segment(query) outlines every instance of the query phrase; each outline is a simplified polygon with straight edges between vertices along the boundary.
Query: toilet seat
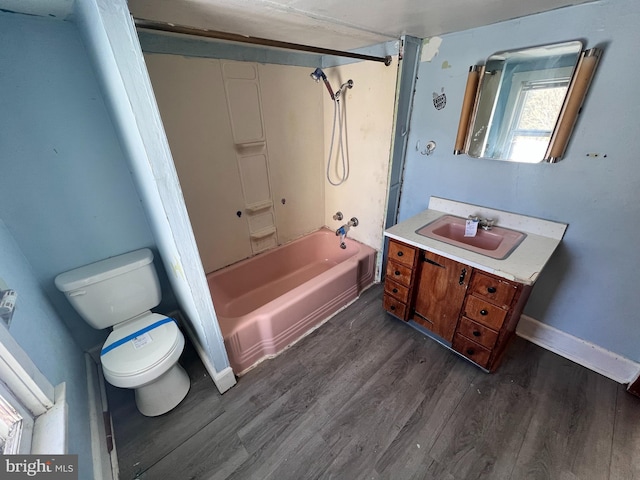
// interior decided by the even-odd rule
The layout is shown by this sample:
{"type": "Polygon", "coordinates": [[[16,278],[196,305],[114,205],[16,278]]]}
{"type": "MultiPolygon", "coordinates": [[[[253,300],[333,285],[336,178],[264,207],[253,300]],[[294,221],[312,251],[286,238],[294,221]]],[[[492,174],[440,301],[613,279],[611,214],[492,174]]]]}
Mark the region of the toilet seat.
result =
{"type": "Polygon", "coordinates": [[[123,323],[116,326],[104,343],[101,356],[101,361],[105,378],[114,386],[126,388],[135,388],[157,378],[176,363],[184,347],[184,338],[175,321],[163,315],[149,313],[123,323]],[[133,339],[125,340],[132,335],[137,335],[133,339]],[[124,339],[124,343],[116,344],[124,339]]]}

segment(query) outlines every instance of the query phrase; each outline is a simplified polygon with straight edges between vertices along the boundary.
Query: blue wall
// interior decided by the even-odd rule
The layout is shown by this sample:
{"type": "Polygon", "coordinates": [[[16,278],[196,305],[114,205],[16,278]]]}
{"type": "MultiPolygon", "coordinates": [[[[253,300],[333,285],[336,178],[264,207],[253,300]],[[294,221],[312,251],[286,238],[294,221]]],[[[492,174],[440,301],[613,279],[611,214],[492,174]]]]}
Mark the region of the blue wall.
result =
{"type": "Polygon", "coordinates": [[[0,12],[0,63],[2,70],[0,77],[0,153],[0,215],[33,269],[33,274],[82,349],[88,349],[102,342],[107,332],[93,330],[79,317],[53,283],[55,276],[64,271],[118,254],[144,247],[154,247],[155,243],[112,123],[105,107],[101,92],[76,26],[71,22],[0,12]]]}
{"type": "Polygon", "coordinates": [[[430,195],[438,196],[568,223],[569,227],[563,242],[536,284],[525,313],[540,321],[636,361],[640,361],[639,297],[635,291],[639,257],[636,247],[640,233],[640,169],[635,146],[640,132],[640,103],[638,99],[637,79],[640,74],[640,58],[635,51],[640,42],[640,3],[635,0],[608,0],[568,8],[443,36],[438,55],[420,64],[409,137],[399,221],[426,209],[430,195]],[[452,155],[469,65],[481,63],[493,52],[577,39],[582,40],[587,47],[603,46],[604,53],[565,157],[557,164],[520,164],[452,155]],[[422,146],[429,140],[437,141],[437,150],[430,156],[421,156],[414,147],[419,139],[422,146]],[[438,112],[433,105],[433,93],[440,93],[443,87],[447,98],[446,107],[438,112]],[[598,152],[598,157],[586,155],[598,152]]]}
{"type": "Polygon", "coordinates": [[[79,478],[92,478],[92,458],[90,438],[85,362],[83,352],[76,343],[42,291],[29,263],[3,222],[0,221],[0,276],[8,286],[18,292],[17,304],[9,332],[53,386],[66,381],[69,412],[69,453],[79,454],[79,478]]]}

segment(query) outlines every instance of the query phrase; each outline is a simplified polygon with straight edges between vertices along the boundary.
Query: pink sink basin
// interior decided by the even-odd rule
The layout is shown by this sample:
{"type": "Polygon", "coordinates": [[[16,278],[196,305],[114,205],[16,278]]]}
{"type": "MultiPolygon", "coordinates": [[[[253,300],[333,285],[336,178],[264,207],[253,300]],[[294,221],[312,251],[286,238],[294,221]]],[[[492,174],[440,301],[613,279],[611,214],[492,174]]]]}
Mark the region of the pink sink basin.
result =
{"type": "Polygon", "coordinates": [[[525,233],[501,227],[494,226],[491,230],[487,231],[479,228],[475,237],[464,237],[466,219],[450,215],[445,215],[415,231],[417,234],[440,241],[499,260],[508,257],[513,251],[526,237],[525,233]]]}

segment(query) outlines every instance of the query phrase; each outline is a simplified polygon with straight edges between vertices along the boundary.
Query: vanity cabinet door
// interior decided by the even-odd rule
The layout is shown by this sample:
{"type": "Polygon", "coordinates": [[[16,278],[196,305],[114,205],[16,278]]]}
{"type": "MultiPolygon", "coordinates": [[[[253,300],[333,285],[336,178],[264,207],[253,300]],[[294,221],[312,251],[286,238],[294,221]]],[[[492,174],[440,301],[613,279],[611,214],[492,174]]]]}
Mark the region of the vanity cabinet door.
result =
{"type": "Polygon", "coordinates": [[[417,280],[414,321],[430,330],[448,342],[452,342],[454,334],[467,289],[468,279],[471,273],[470,267],[425,250],[421,255],[419,262],[419,276],[417,280]]]}

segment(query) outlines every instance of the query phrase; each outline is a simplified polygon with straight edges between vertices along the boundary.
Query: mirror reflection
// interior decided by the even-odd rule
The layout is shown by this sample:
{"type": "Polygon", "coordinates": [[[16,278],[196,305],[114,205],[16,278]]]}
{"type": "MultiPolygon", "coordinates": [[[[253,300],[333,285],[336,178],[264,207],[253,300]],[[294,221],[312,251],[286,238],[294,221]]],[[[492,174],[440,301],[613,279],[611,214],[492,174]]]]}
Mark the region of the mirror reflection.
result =
{"type": "Polygon", "coordinates": [[[582,42],[576,41],[565,43],[498,53],[490,56],[480,72],[477,97],[469,128],[465,151],[472,157],[535,163],[543,161],[567,94],[571,79],[582,50],[582,42]]]}

